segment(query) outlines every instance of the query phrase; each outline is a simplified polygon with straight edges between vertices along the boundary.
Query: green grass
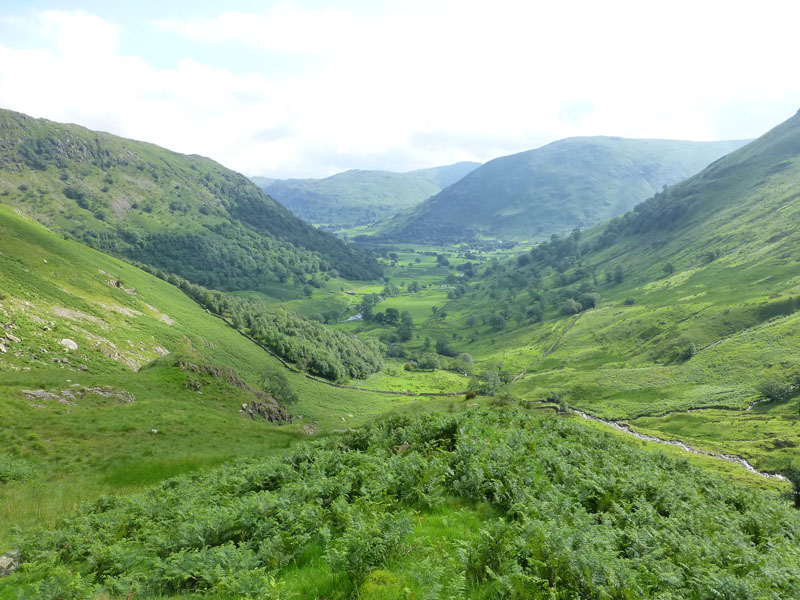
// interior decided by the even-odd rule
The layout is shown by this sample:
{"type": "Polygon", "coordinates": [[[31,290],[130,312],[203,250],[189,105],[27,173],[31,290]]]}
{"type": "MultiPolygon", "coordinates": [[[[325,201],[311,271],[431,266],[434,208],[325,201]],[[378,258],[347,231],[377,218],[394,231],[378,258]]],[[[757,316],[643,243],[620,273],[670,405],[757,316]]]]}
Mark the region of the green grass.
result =
{"type": "Polygon", "coordinates": [[[82,502],[105,493],[129,493],[179,473],[202,470],[237,456],[261,456],[279,452],[308,436],[302,428],[309,425],[316,436],[359,426],[415,400],[404,396],[394,397],[335,388],[286,372],[300,400],[289,409],[297,416],[293,424],[280,426],[246,419],[240,413],[241,404],[253,401],[253,393],[216,378],[177,369],[171,357],[159,358],[164,351],[197,363],[231,367],[251,386],[257,389],[264,370],[281,368],[273,358],[223,322],[211,316],[174,287],[127,264],[52,233],[8,207],[0,206],[0,270],[3,280],[0,302],[0,337],[10,335],[21,341],[4,340],[8,351],[0,354],[0,400],[5,421],[15,426],[0,429],[0,457],[8,456],[17,471],[31,465],[33,476],[0,485],[0,501],[4,512],[0,524],[0,549],[9,547],[11,527],[46,523],[73,510],[82,502]],[[44,390],[56,393],[101,386],[132,394],[136,401],[129,403],[90,394],[78,398],[76,406],[24,398],[23,390],[44,390]],[[78,343],[78,350],[68,351],[59,341],[68,338],[78,343]],[[42,485],[49,485],[52,493],[41,495],[42,485]]]}

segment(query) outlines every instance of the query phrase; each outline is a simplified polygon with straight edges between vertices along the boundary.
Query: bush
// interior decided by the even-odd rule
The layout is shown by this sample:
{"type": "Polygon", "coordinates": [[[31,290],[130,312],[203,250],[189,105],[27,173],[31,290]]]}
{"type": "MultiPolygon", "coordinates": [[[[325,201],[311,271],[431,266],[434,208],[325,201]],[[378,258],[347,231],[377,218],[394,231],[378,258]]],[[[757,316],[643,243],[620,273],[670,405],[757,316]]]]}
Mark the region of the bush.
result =
{"type": "Polygon", "coordinates": [[[560,309],[563,315],[573,315],[579,313],[581,310],[581,305],[575,300],[571,298],[568,298],[561,304],[560,309]]]}
{"type": "Polygon", "coordinates": [[[762,382],[757,386],[757,390],[763,397],[769,401],[780,401],[785,400],[791,397],[794,390],[793,386],[788,386],[778,380],[770,379],[762,382]]]}
{"type": "Polygon", "coordinates": [[[629,306],[634,305],[635,303],[635,299],[633,298],[626,298],[623,303],[624,305],[629,306]]]}

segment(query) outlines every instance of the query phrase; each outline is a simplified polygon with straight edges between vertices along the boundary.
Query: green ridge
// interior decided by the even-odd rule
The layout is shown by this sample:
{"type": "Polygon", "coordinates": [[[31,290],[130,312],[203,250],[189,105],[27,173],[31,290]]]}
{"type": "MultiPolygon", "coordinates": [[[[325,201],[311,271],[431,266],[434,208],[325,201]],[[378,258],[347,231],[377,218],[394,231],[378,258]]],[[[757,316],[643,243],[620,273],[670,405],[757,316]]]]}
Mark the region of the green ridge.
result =
{"type": "Polygon", "coordinates": [[[293,216],[290,212],[260,191],[250,180],[206,158],[175,153],[151,144],[125,139],[73,125],[59,124],[2,109],[0,123],[0,202],[19,206],[52,229],[68,234],[95,248],[166,269],[199,284],[218,289],[256,289],[291,279],[301,286],[307,277],[321,272],[358,279],[371,279],[380,276],[380,266],[371,258],[329,234],[321,232],[293,216]]]}
{"type": "Polygon", "coordinates": [[[613,137],[579,137],[558,141],[537,149],[492,160],[428,200],[380,225],[376,235],[380,238],[401,242],[450,243],[482,236],[506,240],[540,240],[578,228],[588,227],[628,210],[666,185],[672,185],[694,174],[717,158],[743,145],[744,141],[696,142],[665,140],[629,139],[613,137]]]}

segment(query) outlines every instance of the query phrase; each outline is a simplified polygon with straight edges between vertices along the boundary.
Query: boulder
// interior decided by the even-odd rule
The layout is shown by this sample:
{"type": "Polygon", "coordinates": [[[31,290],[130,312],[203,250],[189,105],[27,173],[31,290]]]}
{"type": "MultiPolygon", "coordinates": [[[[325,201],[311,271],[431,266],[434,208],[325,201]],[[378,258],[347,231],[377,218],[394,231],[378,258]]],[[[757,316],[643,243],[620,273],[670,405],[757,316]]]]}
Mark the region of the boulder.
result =
{"type": "Polygon", "coordinates": [[[66,338],[61,340],[58,342],[68,350],[77,350],[78,348],[78,344],[74,341],[70,339],[66,338]]]}

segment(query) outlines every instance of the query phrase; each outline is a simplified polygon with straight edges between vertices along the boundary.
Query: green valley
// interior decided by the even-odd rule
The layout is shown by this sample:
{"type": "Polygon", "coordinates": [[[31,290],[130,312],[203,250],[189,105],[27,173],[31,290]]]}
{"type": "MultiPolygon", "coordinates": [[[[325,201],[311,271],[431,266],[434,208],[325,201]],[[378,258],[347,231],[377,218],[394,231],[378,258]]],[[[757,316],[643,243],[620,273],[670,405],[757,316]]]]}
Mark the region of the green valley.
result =
{"type": "MultiPolygon", "coordinates": [[[[276,357],[188,298],[180,289],[137,268],[49,232],[17,209],[0,205],[0,397],[5,423],[0,435],[0,546],[7,547],[12,526],[48,522],[77,508],[82,501],[104,493],[133,491],[175,474],[205,468],[238,456],[260,456],[280,451],[300,439],[359,424],[413,399],[339,390],[332,401],[330,386],[283,367],[276,357]]],[[[274,332],[302,341],[304,333],[297,327],[323,327],[295,320],[290,331],[280,322],[274,332]]],[[[228,319],[236,319],[228,307],[222,307],[228,319]]],[[[354,339],[351,348],[362,345],[354,339]]]]}
{"type": "Polygon", "coordinates": [[[298,283],[277,280],[225,293],[207,288],[154,262],[137,266],[103,254],[36,224],[15,194],[0,210],[0,257],[2,336],[0,399],[12,425],[0,433],[0,499],[3,507],[0,550],[16,550],[19,566],[0,585],[0,598],[326,597],[331,598],[713,598],[789,598],[797,586],[798,497],[800,355],[796,334],[800,310],[796,222],[800,216],[800,115],[610,221],[530,245],[476,239],[457,244],[371,243],[383,280],[348,278],[330,269],[297,275],[298,283]],[[768,478],[742,467],[736,456],[783,478],[768,478]],[[657,440],[687,443],[701,455],[657,440]],[[639,441],[621,427],[658,439],[639,441]]]}
{"type": "Polygon", "coordinates": [[[271,179],[254,177],[253,181],[263,190],[302,219],[334,231],[373,223],[392,216],[396,213],[413,206],[434,195],[463,177],[481,164],[472,162],[461,162],[456,164],[401,173],[378,171],[352,170],[323,179],[271,179]]]}

